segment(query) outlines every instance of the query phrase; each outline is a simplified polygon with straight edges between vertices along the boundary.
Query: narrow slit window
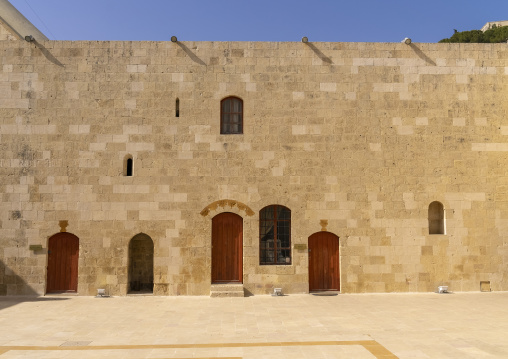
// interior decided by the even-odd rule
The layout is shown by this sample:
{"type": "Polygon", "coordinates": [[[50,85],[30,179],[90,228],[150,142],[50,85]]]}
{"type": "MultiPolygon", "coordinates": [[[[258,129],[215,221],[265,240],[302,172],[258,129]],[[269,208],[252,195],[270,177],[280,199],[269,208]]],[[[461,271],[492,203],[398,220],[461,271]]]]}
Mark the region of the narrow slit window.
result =
{"type": "Polygon", "coordinates": [[[130,156],[126,158],[125,163],[125,168],[124,175],[127,176],[133,176],[133,160],[130,156]]]}
{"type": "Polygon", "coordinates": [[[175,117],[179,117],[180,111],[180,102],[179,98],[176,99],[175,108],[175,117]]]}

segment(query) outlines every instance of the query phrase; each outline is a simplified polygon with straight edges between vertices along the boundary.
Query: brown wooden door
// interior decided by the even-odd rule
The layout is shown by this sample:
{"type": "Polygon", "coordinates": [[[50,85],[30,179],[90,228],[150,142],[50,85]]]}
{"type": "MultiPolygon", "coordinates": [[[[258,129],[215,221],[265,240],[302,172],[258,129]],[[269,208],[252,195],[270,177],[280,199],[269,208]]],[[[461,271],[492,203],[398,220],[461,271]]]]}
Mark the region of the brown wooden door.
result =
{"type": "Polygon", "coordinates": [[[322,231],[315,233],[308,238],[309,260],[309,291],[325,291],[332,290],[336,291],[340,290],[340,271],[339,248],[339,237],[331,233],[322,231]]]}
{"type": "Polygon", "coordinates": [[[73,292],[77,292],[78,276],[79,239],[75,235],[68,233],[59,233],[49,238],[48,249],[47,285],[46,293],[59,292],[64,292],[68,291],[73,292]]]}
{"type": "Polygon", "coordinates": [[[216,215],[212,220],[212,283],[237,282],[242,283],[243,269],[243,219],[238,215],[226,212],[216,215]]]}

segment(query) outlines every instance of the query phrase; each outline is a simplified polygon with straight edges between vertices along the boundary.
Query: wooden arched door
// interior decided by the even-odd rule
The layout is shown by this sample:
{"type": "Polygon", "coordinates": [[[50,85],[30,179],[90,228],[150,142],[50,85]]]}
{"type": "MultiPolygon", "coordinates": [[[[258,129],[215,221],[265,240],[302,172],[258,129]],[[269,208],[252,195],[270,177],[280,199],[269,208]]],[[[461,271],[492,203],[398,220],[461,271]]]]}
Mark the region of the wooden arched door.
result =
{"type": "Polygon", "coordinates": [[[242,283],[243,271],[243,219],[238,215],[226,212],[216,215],[212,220],[212,268],[211,279],[212,283],[224,283],[231,282],[242,283]]]}
{"type": "Polygon", "coordinates": [[[78,284],[78,269],[79,247],[79,238],[71,233],[64,232],[53,235],[49,238],[48,245],[47,287],[46,293],[65,292],[76,292],[78,284]]]}
{"type": "Polygon", "coordinates": [[[309,260],[309,291],[340,291],[340,269],[339,246],[339,237],[329,232],[316,232],[308,238],[309,260]]]}

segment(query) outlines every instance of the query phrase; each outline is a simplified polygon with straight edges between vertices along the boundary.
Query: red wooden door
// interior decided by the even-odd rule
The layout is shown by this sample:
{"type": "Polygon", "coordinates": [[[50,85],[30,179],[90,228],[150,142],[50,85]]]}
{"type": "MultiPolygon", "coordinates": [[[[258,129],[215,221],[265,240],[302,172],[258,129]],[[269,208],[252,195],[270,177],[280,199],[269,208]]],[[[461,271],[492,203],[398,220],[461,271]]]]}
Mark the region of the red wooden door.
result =
{"type": "Polygon", "coordinates": [[[243,269],[243,219],[238,215],[226,212],[216,215],[212,220],[212,272],[211,277],[213,283],[237,282],[242,283],[243,269]]]}
{"type": "Polygon", "coordinates": [[[315,233],[308,238],[309,260],[309,291],[324,291],[331,290],[336,291],[340,290],[340,271],[339,248],[339,237],[331,233],[322,231],[315,233]]]}
{"type": "Polygon", "coordinates": [[[75,235],[68,233],[59,233],[49,238],[48,249],[47,285],[46,293],[57,292],[64,292],[68,291],[77,292],[78,276],[79,239],[75,235]]]}

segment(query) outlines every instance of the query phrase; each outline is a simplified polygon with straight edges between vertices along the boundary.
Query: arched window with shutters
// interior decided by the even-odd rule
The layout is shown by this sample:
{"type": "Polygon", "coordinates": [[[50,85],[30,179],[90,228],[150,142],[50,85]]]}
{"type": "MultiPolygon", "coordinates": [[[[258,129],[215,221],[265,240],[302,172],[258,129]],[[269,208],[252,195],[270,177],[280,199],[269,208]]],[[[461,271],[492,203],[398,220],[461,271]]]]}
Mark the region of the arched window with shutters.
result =
{"type": "Polygon", "coordinates": [[[429,234],[446,234],[445,219],[445,212],[443,204],[437,201],[433,201],[435,202],[430,203],[428,210],[429,234]]]}
{"type": "Polygon", "coordinates": [[[226,98],[221,101],[221,113],[220,134],[243,134],[243,102],[241,98],[231,96],[226,98]]]}
{"type": "Polygon", "coordinates": [[[278,205],[271,205],[262,209],[259,216],[260,226],[260,265],[291,265],[291,210],[285,207],[278,205]]]}

